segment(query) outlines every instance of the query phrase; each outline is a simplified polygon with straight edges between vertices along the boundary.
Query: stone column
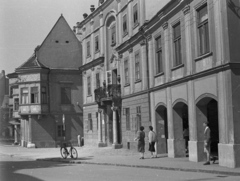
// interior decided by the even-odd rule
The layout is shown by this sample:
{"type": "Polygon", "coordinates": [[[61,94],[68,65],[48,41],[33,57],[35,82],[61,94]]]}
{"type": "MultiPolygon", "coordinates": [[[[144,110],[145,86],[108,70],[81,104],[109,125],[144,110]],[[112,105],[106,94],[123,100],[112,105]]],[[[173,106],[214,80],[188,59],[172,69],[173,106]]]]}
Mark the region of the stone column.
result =
{"type": "Polygon", "coordinates": [[[199,139],[198,129],[198,125],[196,117],[196,110],[194,90],[194,85],[192,80],[191,80],[187,82],[188,94],[188,108],[189,126],[189,134],[190,138],[189,143],[189,160],[192,161],[196,162],[203,161],[204,159],[203,148],[204,146],[202,141],[200,140],[199,139]]]}
{"type": "Polygon", "coordinates": [[[130,92],[131,94],[134,93],[135,76],[133,75],[135,75],[134,72],[135,68],[134,70],[134,61],[133,48],[131,48],[127,51],[129,51],[129,71],[130,87],[130,92]]]}
{"type": "Polygon", "coordinates": [[[240,128],[239,119],[240,115],[239,110],[240,110],[239,101],[239,84],[237,80],[239,79],[237,75],[230,74],[232,70],[228,70],[226,71],[220,72],[217,74],[218,78],[218,98],[219,96],[218,104],[219,136],[218,152],[219,160],[219,165],[232,168],[240,167],[240,131],[239,133],[240,128]]]}
{"type": "Polygon", "coordinates": [[[124,71],[124,62],[122,58],[123,58],[123,55],[121,54],[119,54],[119,56],[120,62],[119,60],[120,68],[120,74],[121,78],[120,82],[121,86],[121,94],[123,97],[124,93],[124,74],[125,76],[124,71]]]}
{"type": "Polygon", "coordinates": [[[142,90],[146,90],[147,88],[147,78],[148,80],[147,72],[147,68],[146,53],[146,41],[144,40],[140,43],[141,47],[141,53],[142,51],[141,57],[141,61],[142,59],[141,64],[142,65],[141,69],[142,85],[142,90]]]}
{"type": "Polygon", "coordinates": [[[152,35],[150,35],[147,37],[148,41],[148,59],[149,73],[149,77],[148,81],[150,81],[149,84],[150,87],[149,88],[155,87],[154,86],[154,71],[155,73],[154,66],[154,60],[153,62],[154,58],[153,43],[154,39],[153,41],[152,35]]]}
{"type": "Polygon", "coordinates": [[[166,21],[162,26],[164,30],[164,43],[165,43],[164,47],[164,51],[165,67],[165,82],[169,82],[170,80],[170,65],[169,63],[170,61],[169,42],[170,41],[168,29],[168,24],[166,21]]]}
{"type": "Polygon", "coordinates": [[[134,0],[128,0],[128,33],[129,37],[131,37],[133,33],[133,18],[132,5],[132,1],[134,0]]]}
{"type": "Polygon", "coordinates": [[[17,133],[18,126],[16,125],[14,125],[14,145],[17,145],[18,143],[18,131],[17,133]]]}
{"type": "Polygon", "coordinates": [[[102,115],[103,111],[104,110],[100,109],[98,111],[98,147],[103,147],[104,145],[103,140],[102,125],[102,115]]]}
{"type": "Polygon", "coordinates": [[[118,35],[119,41],[118,41],[120,45],[122,42],[122,19],[121,4],[121,0],[117,0],[118,6],[118,12],[117,16],[118,20],[118,28],[119,26],[118,30],[118,34],[119,36],[118,35]]]}
{"type": "Polygon", "coordinates": [[[168,137],[167,141],[168,145],[168,157],[172,157],[173,158],[175,157],[174,148],[174,134],[173,117],[172,103],[171,96],[171,87],[167,87],[166,92],[167,90],[167,112],[168,128],[168,137]]]}
{"type": "Polygon", "coordinates": [[[190,6],[188,5],[186,6],[185,6],[183,10],[182,10],[185,16],[184,17],[185,27],[185,31],[186,47],[186,64],[187,70],[186,75],[188,75],[192,74],[192,52],[191,48],[192,50],[191,37],[191,30],[190,13],[190,6]]]}
{"type": "Polygon", "coordinates": [[[117,125],[117,117],[116,119],[117,114],[116,116],[117,107],[115,107],[114,104],[111,108],[113,112],[113,145],[112,145],[114,149],[119,148],[119,145],[117,141],[118,141],[117,125]]]}
{"type": "Polygon", "coordinates": [[[33,143],[32,142],[32,117],[33,116],[29,115],[28,124],[28,139],[27,148],[35,148],[35,144],[33,143]]]}

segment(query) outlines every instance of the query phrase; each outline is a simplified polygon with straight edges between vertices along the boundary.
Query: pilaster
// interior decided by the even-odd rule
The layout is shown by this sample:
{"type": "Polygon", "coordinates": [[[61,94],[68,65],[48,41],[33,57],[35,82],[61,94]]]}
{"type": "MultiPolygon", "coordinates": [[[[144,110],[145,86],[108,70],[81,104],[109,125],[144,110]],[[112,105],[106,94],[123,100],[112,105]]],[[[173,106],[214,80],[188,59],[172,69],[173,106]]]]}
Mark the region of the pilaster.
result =
{"type": "Polygon", "coordinates": [[[188,5],[186,5],[183,10],[182,10],[185,16],[184,15],[185,27],[185,31],[186,47],[186,64],[187,70],[186,74],[188,75],[192,74],[192,52],[191,48],[192,50],[191,37],[191,30],[190,13],[190,6],[188,5]]]}
{"type": "Polygon", "coordinates": [[[164,46],[164,50],[165,66],[165,81],[168,82],[170,81],[170,63],[169,65],[170,59],[169,43],[169,41],[170,41],[168,28],[168,24],[166,21],[162,26],[164,30],[164,42],[165,42],[164,46]]]}
{"type": "Polygon", "coordinates": [[[142,69],[141,73],[142,77],[142,90],[147,90],[147,78],[148,80],[147,71],[147,60],[145,59],[147,59],[146,55],[147,57],[146,52],[146,41],[144,40],[140,42],[141,48],[141,53],[142,51],[141,57],[142,63],[141,61],[142,69]]]}
{"type": "Polygon", "coordinates": [[[129,54],[129,66],[130,64],[129,69],[129,74],[130,78],[129,76],[130,82],[130,92],[131,94],[134,93],[134,76],[135,78],[134,73],[134,67],[133,62],[134,64],[134,58],[133,49],[132,47],[128,50],[129,54]]]}
{"type": "Polygon", "coordinates": [[[150,35],[147,37],[148,43],[148,61],[149,73],[149,77],[148,81],[150,81],[149,84],[150,87],[149,88],[155,87],[154,86],[154,72],[155,72],[154,68],[154,64],[153,59],[154,61],[154,57],[153,54],[154,56],[153,43],[154,43],[153,40],[152,35],[150,35]]]}

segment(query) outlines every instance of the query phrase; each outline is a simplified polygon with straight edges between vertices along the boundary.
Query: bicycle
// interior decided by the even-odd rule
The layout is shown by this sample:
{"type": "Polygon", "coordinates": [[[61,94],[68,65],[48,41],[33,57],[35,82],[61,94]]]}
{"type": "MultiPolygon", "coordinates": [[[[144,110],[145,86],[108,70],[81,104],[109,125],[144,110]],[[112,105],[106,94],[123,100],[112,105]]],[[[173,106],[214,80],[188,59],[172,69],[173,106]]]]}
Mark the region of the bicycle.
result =
{"type": "Polygon", "coordinates": [[[69,152],[67,148],[68,147],[67,143],[63,143],[61,146],[60,151],[61,155],[63,158],[64,159],[65,159],[69,156],[74,159],[77,159],[78,157],[78,153],[76,149],[76,148],[73,147],[71,143],[70,144],[69,152]]]}

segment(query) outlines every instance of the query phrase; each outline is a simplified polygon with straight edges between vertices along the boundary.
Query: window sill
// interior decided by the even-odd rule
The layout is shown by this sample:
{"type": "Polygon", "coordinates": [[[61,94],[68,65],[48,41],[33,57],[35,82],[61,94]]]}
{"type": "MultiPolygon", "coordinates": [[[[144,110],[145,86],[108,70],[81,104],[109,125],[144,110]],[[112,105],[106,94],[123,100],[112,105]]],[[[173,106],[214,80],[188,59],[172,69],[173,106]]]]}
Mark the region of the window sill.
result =
{"type": "Polygon", "coordinates": [[[123,86],[126,87],[130,86],[130,83],[128,83],[123,86]]]}
{"type": "Polygon", "coordinates": [[[154,77],[156,78],[161,76],[164,75],[164,72],[159,72],[161,73],[157,73],[154,77]]]}
{"type": "Polygon", "coordinates": [[[135,80],[135,83],[138,83],[142,81],[141,79],[137,79],[139,80],[135,80]]]}
{"type": "Polygon", "coordinates": [[[128,35],[128,32],[126,32],[123,34],[123,38],[128,35]]]}
{"type": "Polygon", "coordinates": [[[196,58],[195,57],[195,61],[197,61],[201,60],[205,58],[213,55],[213,52],[209,52],[209,53],[204,54],[196,58]]]}
{"type": "Polygon", "coordinates": [[[179,64],[181,65],[178,65],[172,68],[171,70],[173,71],[180,68],[184,67],[184,64],[179,64]]]}
{"type": "Polygon", "coordinates": [[[139,22],[136,22],[133,27],[133,29],[134,29],[139,26],[139,22]]]}

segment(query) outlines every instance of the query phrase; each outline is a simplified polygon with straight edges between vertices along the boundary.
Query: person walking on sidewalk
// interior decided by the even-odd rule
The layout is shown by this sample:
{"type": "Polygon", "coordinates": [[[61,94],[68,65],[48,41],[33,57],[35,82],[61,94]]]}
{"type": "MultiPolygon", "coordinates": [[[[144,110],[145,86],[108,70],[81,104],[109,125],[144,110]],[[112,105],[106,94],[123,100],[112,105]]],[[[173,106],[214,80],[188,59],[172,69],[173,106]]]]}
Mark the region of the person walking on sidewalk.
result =
{"type": "Polygon", "coordinates": [[[137,138],[136,136],[135,140],[138,141],[138,150],[140,154],[140,159],[144,159],[145,145],[145,134],[144,130],[143,132],[144,128],[143,126],[140,126],[140,130],[137,132],[137,138]]]}
{"type": "Polygon", "coordinates": [[[149,150],[151,153],[151,158],[157,157],[157,153],[156,152],[154,156],[155,149],[156,135],[157,134],[153,131],[153,127],[151,126],[149,126],[149,130],[150,130],[148,135],[149,143],[149,150]]]}
{"type": "Polygon", "coordinates": [[[204,152],[206,152],[207,156],[207,162],[204,163],[204,165],[210,165],[210,156],[211,148],[210,150],[211,142],[210,134],[211,132],[207,122],[204,122],[203,125],[205,129],[204,130],[204,152]]]}

